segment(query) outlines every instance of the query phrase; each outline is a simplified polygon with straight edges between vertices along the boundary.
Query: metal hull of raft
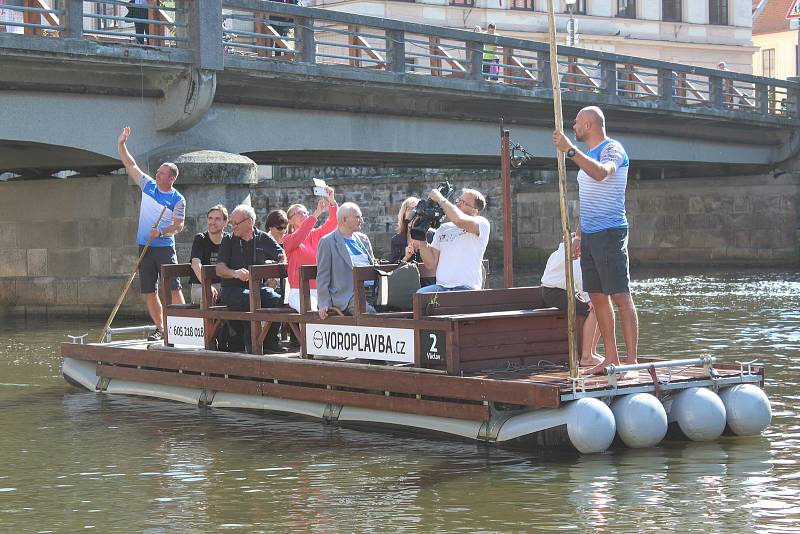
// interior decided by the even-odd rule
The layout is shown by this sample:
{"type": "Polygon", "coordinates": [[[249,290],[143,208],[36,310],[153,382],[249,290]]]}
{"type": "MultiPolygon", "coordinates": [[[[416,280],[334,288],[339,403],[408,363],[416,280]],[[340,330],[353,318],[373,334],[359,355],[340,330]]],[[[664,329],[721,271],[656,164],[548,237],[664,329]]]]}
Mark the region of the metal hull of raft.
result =
{"type": "MultiPolygon", "coordinates": [[[[680,383],[637,385],[590,390],[573,387],[572,392],[562,393],[558,407],[507,406],[501,402],[483,401],[487,416],[482,420],[417,413],[338,403],[293,399],[292,394],[275,396],[261,391],[257,394],[236,392],[171,384],[115,377],[109,378],[109,372],[98,373],[104,362],[84,357],[75,358],[64,355],[62,373],[68,381],[87,390],[115,394],[151,397],[217,408],[264,410],[302,415],[333,423],[356,423],[395,427],[446,434],[477,441],[502,444],[523,441],[543,446],[570,445],[583,454],[605,451],[618,438],[627,446],[636,448],[654,446],[665,437],[669,425],[677,426],[689,439],[700,441],[716,440],[726,429],[737,435],[757,435],[770,423],[771,415],[769,401],[760,386],[764,376],[743,368],[741,373],[680,383]]],[[[302,365],[304,360],[281,358],[284,363],[302,365]]],[[[131,358],[151,351],[129,350],[131,358]]],[[[74,354],[83,345],[67,345],[74,354]]],[[[135,366],[122,368],[138,374],[135,366]]],[[[459,377],[442,377],[451,380],[459,377]]]]}

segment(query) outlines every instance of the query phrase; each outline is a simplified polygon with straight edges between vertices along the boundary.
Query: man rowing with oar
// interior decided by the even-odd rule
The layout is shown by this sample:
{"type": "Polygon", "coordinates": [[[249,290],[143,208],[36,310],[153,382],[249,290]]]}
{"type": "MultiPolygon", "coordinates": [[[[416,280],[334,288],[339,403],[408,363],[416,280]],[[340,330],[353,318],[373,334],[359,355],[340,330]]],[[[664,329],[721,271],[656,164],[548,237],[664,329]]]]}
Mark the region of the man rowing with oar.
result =
{"type": "MultiPolygon", "coordinates": [[[[156,327],[156,331],[147,340],[152,341],[163,340],[163,307],[158,297],[157,288],[161,264],[177,264],[174,235],[183,230],[186,205],[185,197],[172,187],[178,176],[178,167],[173,163],[164,163],[158,168],[154,180],[140,169],[126,147],[126,142],[131,133],[131,128],[124,127],[118,139],[118,151],[122,162],[132,180],[141,188],[142,192],[137,239],[140,254],[150,240],[150,246],[141,261],[139,268],[141,292],[145,298],[149,314],[156,327]]],[[[172,303],[184,303],[180,281],[175,278],[172,287],[172,303]]]]}
{"type": "Polygon", "coordinates": [[[609,365],[620,365],[615,336],[615,317],[612,301],[619,310],[628,364],[637,363],[638,315],[629,290],[628,229],[625,207],[625,197],[629,160],[623,146],[617,141],[606,137],[604,114],[597,106],[582,108],[575,119],[573,129],[577,139],[591,148],[587,153],[580,151],[561,130],[553,133],[553,144],[580,168],[578,175],[580,210],[580,222],[576,236],[573,241],[573,255],[580,258],[584,290],[588,292],[595,311],[605,350],[605,360],[585,371],[590,374],[599,373],[609,365]]]}

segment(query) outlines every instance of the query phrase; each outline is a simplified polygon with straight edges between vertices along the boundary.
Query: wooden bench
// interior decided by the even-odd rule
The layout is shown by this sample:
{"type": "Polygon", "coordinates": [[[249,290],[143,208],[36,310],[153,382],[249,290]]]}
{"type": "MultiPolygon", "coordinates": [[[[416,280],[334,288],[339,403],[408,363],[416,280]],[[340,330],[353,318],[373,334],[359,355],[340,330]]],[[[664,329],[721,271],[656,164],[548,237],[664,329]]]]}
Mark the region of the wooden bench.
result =
{"type": "Polygon", "coordinates": [[[260,296],[260,288],[264,280],[273,279],[284,279],[288,277],[287,264],[269,264],[249,266],[250,276],[249,286],[250,296],[250,309],[252,313],[251,332],[251,345],[253,354],[263,354],[263,344],[268,331],[273,322],[287,323],[303,347],[304,334],[302,326],[305,320],[304,315],[295,311],[285,303],[278,307],[266,308],[261,307],[260,296]]]}
{"type": "MultiPolygon", "coordinates": [[[[414,295],[414,321],[439,322],[441,326],[427,331],[420,328],[416,342],[423,354],[419,365],[423,367],[444,368],[452,375],[482,370],[499,369],[536,364],[543,361],[561,365],[568,362],[567,316],[558,309],[545,307],[539,286],[518,288],[471,291],[458,291],[414,295]],[[436,349],[430,353],[432,345],[436,349]]],[[[580,319],[576,325],[579,332],[582,324],[580,319]]]]}

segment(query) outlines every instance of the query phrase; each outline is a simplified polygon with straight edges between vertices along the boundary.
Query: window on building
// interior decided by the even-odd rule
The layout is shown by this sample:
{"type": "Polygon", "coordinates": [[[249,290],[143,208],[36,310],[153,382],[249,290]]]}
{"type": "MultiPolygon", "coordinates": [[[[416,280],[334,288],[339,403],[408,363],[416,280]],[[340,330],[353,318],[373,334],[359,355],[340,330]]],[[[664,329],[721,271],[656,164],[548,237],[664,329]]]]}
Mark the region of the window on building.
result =
{"type": "Polygon", "coordinates": [[[716,25],[728,25],[728,0],[709,0],[709,24],[716,25]]]}
{"type": "Polygon", "coordinates": [[[449,4],[453,6],[457,6],[474,7],[475,1],[476,0],[449,0],[449,4]]]}
{"type": "Polygon", "coordinates": [[[636,18],[636,0],[617,0],[617,16],[624,18],[636,18]]]}
{"type": "Polygon", "coordinates": [[[534,0],[511,0],[510,5],[510,9],[535,11],[534,0]]]}
{"type": "MultiPolygon", "coordinates": [[[[577,0],[574,4],[572,8],[572,14],[586,14],[586,0],[577,0]]],[[[562,1],[561,5],[563,6],[563,13],[569,13],[569,8],[566,3],[562,1]]]]}
{"type": "Polygon", "coordinates": [[[775,78],[775,49],[763,49],[762,52],[762,75],[766,77],[775,78]]]}
{"type": "Polygon", "coordinates": [[[682,22],[682,0],[662,0],[662,21],[673,22],[682,22]]]}

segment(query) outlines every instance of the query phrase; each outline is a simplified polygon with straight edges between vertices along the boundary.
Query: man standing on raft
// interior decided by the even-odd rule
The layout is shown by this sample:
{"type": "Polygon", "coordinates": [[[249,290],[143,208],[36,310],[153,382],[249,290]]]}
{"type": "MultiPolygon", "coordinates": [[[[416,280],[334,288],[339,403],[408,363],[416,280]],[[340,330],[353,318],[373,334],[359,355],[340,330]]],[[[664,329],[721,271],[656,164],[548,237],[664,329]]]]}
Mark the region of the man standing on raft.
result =
{"type": "MultiPolygon", "coordinates": [[[[163,308],[158,296],[157,288],[161,264],[177,264],[174,235],[183,230],[186,205],[185,197],[172,187],[178,176],[178,167],[173,163],[164,163],[158,168],[154,180],[140,169],[126,147],[126,142],[131,133],[131,129],[125,126],[118,139],[118,150],[120,158],[130,177],[140,188],[142,192],[137,239],[140,253],[151,238],[150,246],[142,260],[139,269],[141,292],[145,298],[149,314],[156,327],[156,332],[147,339],[151,341],[160,341],[163,337],[163,308]],[[164,213],[159,223],[155,225],[163,209],[164,213]]],[[[185,303],[180,282],[176,277],[171,288],[173,303],[185,303]]]]}
{"type": "Polygon", "coordinates": [[[584,289],[590,296],[604,343],[605,357],[603,361],[587,370],[588,374],[600,373],[607,365],[620,365],[615,335],[615,317],[612,301],[619,311],[627,355],[626,364],[637,364],[638,326],[638,315],[629,290],[628,229],[625,207],[625,194],[629,164],[629,160],[623,146],[617,141],[606,137],[604,114],[597,106],[584,107],[577,115],[573,127],[577,140],[591,148],[586,154],[578,149],[562,131],[554,131],[553,144],[580,168],[578,175],[580,210],[580,222],[576,236],[573,241],[573,254],[580,257],[584,289]]]}

